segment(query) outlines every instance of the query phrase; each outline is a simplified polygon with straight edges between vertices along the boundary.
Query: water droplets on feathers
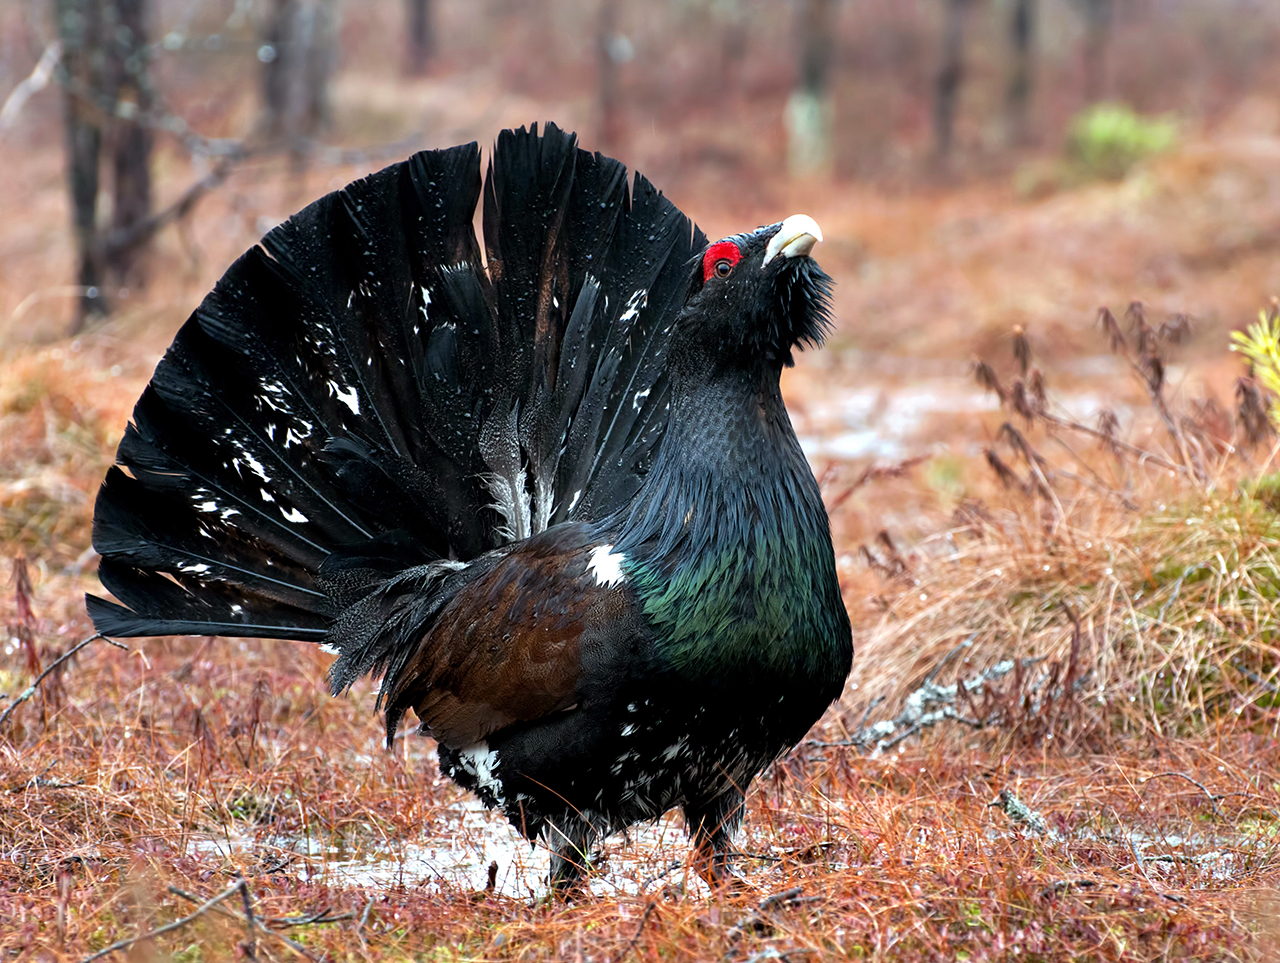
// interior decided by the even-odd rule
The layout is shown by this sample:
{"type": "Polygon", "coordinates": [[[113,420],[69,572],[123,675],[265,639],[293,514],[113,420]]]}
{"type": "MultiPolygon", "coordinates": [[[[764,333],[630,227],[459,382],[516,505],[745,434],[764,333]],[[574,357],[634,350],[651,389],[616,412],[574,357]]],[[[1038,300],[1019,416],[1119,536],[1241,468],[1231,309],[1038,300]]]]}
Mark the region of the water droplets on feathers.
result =
{"type": "MultiPolygon", "coordinates": [[[[635,319],[648,304],[648,288],[635,291],[626,302],[626,307],[618,319],[618,323],[625,324],[635,319]]],[[[607,311],[607,297],[605,306],[607,311]]]]}

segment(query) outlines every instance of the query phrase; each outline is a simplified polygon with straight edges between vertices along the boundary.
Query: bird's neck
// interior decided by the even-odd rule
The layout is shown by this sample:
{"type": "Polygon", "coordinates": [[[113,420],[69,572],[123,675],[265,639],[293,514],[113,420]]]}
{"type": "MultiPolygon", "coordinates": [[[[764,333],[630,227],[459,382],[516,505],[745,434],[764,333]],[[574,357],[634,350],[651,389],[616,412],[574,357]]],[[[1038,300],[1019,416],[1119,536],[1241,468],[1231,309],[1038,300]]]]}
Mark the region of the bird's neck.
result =
{"type": "Polygon", "coordinates": [[[779,391],[776,369],[756,372],[726,372],[697,383],[673,377],[671,417],[659,453],[640,493],[623,517],[617,548],[623,551],[642,604],[671,662],[694,671],[716,672],[717,664],[733,663],[749,670],[791,666],[807,661],[815,675],[830,671],[835,649],[848,643],[848,627],[835,576],[828,520],[816,484],[792,428],[779,391]]]}

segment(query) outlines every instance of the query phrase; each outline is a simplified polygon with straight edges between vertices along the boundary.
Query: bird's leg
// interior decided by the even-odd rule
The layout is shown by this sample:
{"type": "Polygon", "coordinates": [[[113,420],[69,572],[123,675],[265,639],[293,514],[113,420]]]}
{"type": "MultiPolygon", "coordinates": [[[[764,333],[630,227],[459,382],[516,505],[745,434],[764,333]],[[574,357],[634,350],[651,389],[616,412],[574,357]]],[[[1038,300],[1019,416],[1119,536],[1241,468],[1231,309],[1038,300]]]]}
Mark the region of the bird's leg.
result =
{"type": "Polygon", "coordinates": [[[689,802],[683,807],[688,831],[694,843],[693,867],[700,877],[714,888],[735,884],[736,879],[729,867],[729,856],[733,836],[741,824],[744,813],[744,795],[734,787],[709,801],[689,802]]]}
{"type": "Polygon", "coordinates": [[[569,812],[558,818],[548,820],[543,835],[552,853],[549,882],[553,891],[562,896],[569,896],[579,889],[585,874],[591,867],[591,848],[601,832],[588,813],[569,812]]]}

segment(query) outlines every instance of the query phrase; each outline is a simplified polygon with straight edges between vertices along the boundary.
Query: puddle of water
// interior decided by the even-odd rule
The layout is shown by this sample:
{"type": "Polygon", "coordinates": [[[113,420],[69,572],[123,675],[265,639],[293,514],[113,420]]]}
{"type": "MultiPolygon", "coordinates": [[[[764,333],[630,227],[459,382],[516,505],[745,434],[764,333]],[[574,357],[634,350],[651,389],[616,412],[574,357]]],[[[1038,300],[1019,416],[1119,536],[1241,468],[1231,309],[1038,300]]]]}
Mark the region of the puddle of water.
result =
{"type": "MultiPolygon", "coordinates": [[[[850,460],[872,458],[899,460],[924,451],[930,443],[938,441],[936,420],[949,416],[961,418],[1000,410],[998,397],[975,387],[971,378],[931,378],[900,387],[880,385],[848,389],[833,398],[812,402],[798,419],[801,446],[807,456],[850,460]],[[936,429],[931,437],[921,437],[921,432],[932,425],[936,429]]],[[[1112,407],[1123,422],[1131,412],[1096,392],[1083,392],[1051,394],[1051,411],[1092,427],[1103,407],[1112,407]]]]}
{"type": "MultiPolygon", "coordinates": [[[[289,856],[298,857],[285,871],[309,879],[320,879],[332,885],[372,889],[444,887],[464,891],[486,889],[489,863],[497,862],[496,892],[522,900],[545,895],[550,855],[541,847],[529,847],[500,815],[487,811],[476,800],[467,800],[440,812],[424,830],[421,842],[381,840],[375,836],[345,847],[334,846],[331,837],[234,834],[193,839],[188,846],[192,855],[251,857],[269,865],[289,856]]],[[[1064,838],[1054,831],[1042,839],[1049,845],[1089,842],[1125,852],[1136,850],[1142,857],[1146,871],[1168,879],[1185,876],[1200,880],[1192,886],[1233,880],[1248,867],[1247,851],[1258,841],[1238,836],[1211,839],[1197,835],[1155,834],[1133,829],[1121,834],[1082,829],[1064,838]]],[[[706,892],[702,882],[683,868],[688,855],[688,841],[679,818],[672,814],[653,824],[633,827],[626,836],[616,835],[607,840],[605,869],[588,880],[590,893],[605,898],[651,892],[667,883],[685,883],[695,892],[706,892]]],[[[964,842],[950,830],[922,831],[916,841],[926,848],[937,849],[941,841],[958,848],[964,842]]],[[[740,848],[766,853],[774,849],[771,838],[748,827],[740,848]]],[[[1022,833],[991,829],[986,832],[991,841],[1022,833]]]]}
{"type": "Polygon", "coordinates": [[[943,414],[992,411],[998,409],[998,399],[984,392],[973,390],[970,383],[959,379],[939,379],[899,389],[873,387],[850,390],[832,401],[814,404],[807,419],[819,433],[802,435],[801,444],[806,455],[845,459],[874,458],[900,459],[907,456],[909,441],[930,418],[943,414]]]}
{"type": "MultiPolygon", "coordinates": [[[[336,846],[325,836],[253,836],[245,833],[191,839],[188,850],[194,855],[254,855],[269,864],[291,855],[301,857],[287,871],[342,886],[379,888],[447,885],[462,890],[481,890],[487,886],[489,863],[497,862],[496,891],[519,899],[545,894],[551,856],[542,846],[530,847],[499,814],[486,810],[478,801],[468,800],[440,813],[424,831],[422,842],[381,841],[375,837],[353,846],[336,846]]],[[[679,819],[671,814],[655,824],[632,827],[628,834],[610,837],[606,844],[607,870],[590,879],[589,891],[603,897],[636,894],[668,879],[684,880],[683,868],[672,871],[672,862],[683,864],[688,852],[687,838],[679,819]]]]}

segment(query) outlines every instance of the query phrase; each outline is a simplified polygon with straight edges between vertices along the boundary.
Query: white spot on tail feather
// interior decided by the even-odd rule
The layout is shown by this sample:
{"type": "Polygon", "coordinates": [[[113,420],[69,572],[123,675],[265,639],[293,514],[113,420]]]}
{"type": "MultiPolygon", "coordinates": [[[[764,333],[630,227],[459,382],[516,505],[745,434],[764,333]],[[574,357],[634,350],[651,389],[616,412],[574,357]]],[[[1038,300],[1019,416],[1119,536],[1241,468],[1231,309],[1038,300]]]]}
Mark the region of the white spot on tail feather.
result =
{"type": "Polygon", "coordinates": [[[590,556],[589,567],[595,576],[598,585],[607,586],[612,586],[623,581],[625,576],[620,565],[625,558],[624,553],[612,554],[612,544],[605,544],[592,549],[590,556]]]}
{"type": "Polygon", "coordinates": [[[235,465],[238,472],[242,463],[246,465],[256,475],[263,481],[268,482],[271,480],[270,476],[266,473],[265,468],[246,448],[239,447],[239,455],[231,461],[235,465]]]}
{"type": "Polygon", "coordinates": [[[332,394],[339,401],[345,405],[356,415],[360,415],[360,406],[358,396],[355,389],[340,385],[335,381],[331,380],[327,383],[332,394]]]}
{"type": "Polygon", "coordinates": [[[304,523],[309,521],[308,517],[294,507],[287,510],[281,508],[282,514],[286,521],[296,523],[304,523]]]}
{"type": "Polygon", "coordinates": [[[618,319],[619,323],[626,323],[637,317],[641,310],[647,306],[647,301],[648,289],[640,289],[633,293],[627,302],[624,310],[618,319]]]}

